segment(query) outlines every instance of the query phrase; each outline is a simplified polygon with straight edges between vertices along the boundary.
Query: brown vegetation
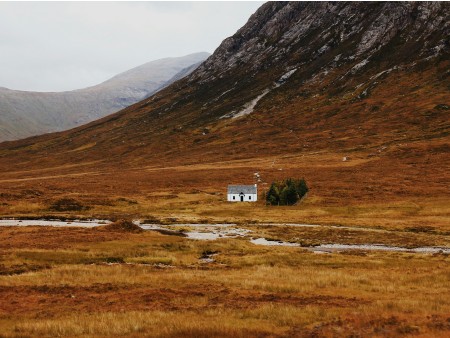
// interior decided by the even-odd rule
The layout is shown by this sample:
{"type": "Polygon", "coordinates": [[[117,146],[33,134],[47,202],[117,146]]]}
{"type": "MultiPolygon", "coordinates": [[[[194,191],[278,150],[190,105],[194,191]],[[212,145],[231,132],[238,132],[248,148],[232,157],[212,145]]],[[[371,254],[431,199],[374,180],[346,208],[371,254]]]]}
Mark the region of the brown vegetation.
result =
{"type": "MultiPolygon", "coordinates": [[[[0,144],[0,215],[7,217],[94,217],[102,219],[140,219],[159,223],[192,222],[234,222],[245,225],[256,235],[308,245],[331,242],[354,244],[370,242],[411,247],[426,245],[449,245],[450,219],[449,179],[450,175],[448,64],[447,51],[435,58],[411,52],[400,34],[413,32],[395,31],[396,41],[383,47],[359,73],[350,73],[357,61],[349,57],[359,44],[356,38],[323,54],[313,54],[329,40],[312,39],[323,31],[315,28],[308,53],[285,53],[285,61],[268,64],[252,75],[253,64],[239,62],[225,74],[218,68],[208,82],[182,80],[144,101],[108,117],[73,130],[0,144]],[[306,198],[292,207],[265,206],[265,202],[226,204],[227,184],[253,184],[259,176],[259,193],[267,191],[270,183],[288,177],[304,177],[310,189],[306,198]],[[273,88],[256,106],[252,114],[236,119],[220,118],[243,107],[267,88],[273,88]],[[297,223],[365,227],[372,231],[332,227],[306,228],[261,226],[263,222],[297,223]],[[273,89],[274,82],[293,64],[302,65],[286,83],[273,89]],[[341,53],[349,60],[326,70],[341,53]]],[[[146,336],[204,337],[217,336],[247,337],[338,336],[448,336],[450,330],[449,255],[351,251],[320,255],[298,248],[254,246],[245,239],[222,239],[207,243],[151,232],[136,233],[132,224],[122,221],[100,229],[0,228],[0,336],[146,336]]],[[[432,25],[439,32],[433,38],[445,37],[444,29],[432,25]]],[[[243,37],[238,33],[234,39],[240,45],[243,37]]]]}
{"type": "Polygon", "coordinates": [[[396,337],[414,335],[445,337],[450,331],[449,321],[450,303],[447,296],[449,281],[449,258],[445,255],[432,255],[372,252],[363,256],[342,254],[318,255],[294,248],[255,246],[243,240],[234,239],[203,242],[176,236],[166,236],[150,231],[137,234],[125,234],[95,229],[36,227],[14,228],[0,228],[1,244],[8,238],[8,246],[4,246],[0,258],[3,269],[10,268],[9,273],[0,273],[0,330],[4,337],[41,336],[131,336],[150,335],[160,337],[202,337],[221,336],[238,337],[271,336],[287,337],[352,335],[396,337]],[[35,236],[35,231],[66,245],[44,247],[35,236]],[[215,253],[213,263],[204,263],[201,259],[205,253],[215,253]],[[22,271],[14,270],[18,265],[41,267],[22,271]]]}
{"type": "MultiPolygon", "coordinates": [[[[93,173],[82,165],[75,168],[51,168],[22,173],[8,170],[0,172],[0,214],[4,216],[40,216],[52,214],[55,218],[61,216],[111,218],[152,218],[157,221],[194,222],[203,220],[220,222],[229,221],[290,222],[349,225],[391,228],[412,228],[424,225],[443,231],[450,231],[449,220],[450,213],[446,177],[449,168],[448,157],[443,153],[435,153],[428,148],[404,149],[405,157],[401,160],[397,159],[398,151],[404,147],[395,146],[386,149],[378,156],[368,158],[365,151],[354,152],[351,161],[342,162],[342,153],[312,152],[253,158],[236,161],[213,162],[201,164],[168,166],[164,168],[149,166],[116,168],[99,168],[93,173]],[[306,199],[298,205],[289,207],[266,207],[263,203],[251,204],[227,204],[225,195],[227,183],[252,183],[254,172],[259,172],[263,181],[259,186],[260,192],[268,189],[268,184],[281,176],[304,176],[311,187],[306,199]],[[89,208],[81,211],[55,211],[48,208],[48,200],[60,199],[69,196],[89,208]],[[73,177],[71,171],[85,172],[83,176],[73,177]],[[26,193],[39,186],[39,195],[26,193]],[[129,203],[124,198],[136,202],[129,203]]],[[[416,142],[416,147],[424,147],[424,143],[416,142]]]]}

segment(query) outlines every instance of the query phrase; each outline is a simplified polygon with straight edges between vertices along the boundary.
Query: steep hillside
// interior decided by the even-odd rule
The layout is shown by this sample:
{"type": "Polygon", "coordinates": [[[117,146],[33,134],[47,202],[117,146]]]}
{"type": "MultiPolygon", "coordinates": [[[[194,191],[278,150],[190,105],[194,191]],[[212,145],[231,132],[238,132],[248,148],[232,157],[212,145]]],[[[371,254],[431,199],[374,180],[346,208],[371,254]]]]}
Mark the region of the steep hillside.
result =
{"type": "MultiPolygon", "coordinates": [[[[218,192],[229,183],[253,182],[255,171],[262,176],[261,188],[275,179],[303,175],[312,186],[308,199],[311,213],[301,215],[313,221],[330,221],[332,213],[341,212],[354,222],[374,222],[374,215],[387,214],[385,222],[395,222],[385,204],[400,203],[398,218],[421,214],[425,221],[441,225],[448,219],[442,206],[448,204],[449,140],[449,21],[450,5],[445,2],[269,2],[262,6],[236,34],[224,40],[212,56],[191,74],[146,99],[110,116],[73,130],[0,145],[0,180],[4,186],[15,187],[18,196],[38,182],[50,190],[41,192],[48,198],[70,191],[92,202],[92,194],[105,193],[109,195],[149,196],[156,191],[188,192],[197,189],[218,192]],[[335,209],[362,203],[381,205],[376,213],[367,205],[367,213],[357,221],[354,209],[335,209]]],[[[221,203],[215,213],[204,209],[203,215],[223,215],[221,203]]],[[[140,212],[151,212],[155,206],[148,200],[140,212]]],[[[162,210],[174,210],[176,203],[162,210]]],[[[293,220],[300,216],[293,211],[293,220]]]]}
{"type": "MultiPolygon", "coordinates": [[[[445,3],[281,3],[271,2],[261,7],[235,35],[225,40],[212,56],[189,77],[171,86],[162,92],[115,115],[92,125],[50,138],[58,143],[57,149],[66,149],[63,140],[71,139],[69,148],[80,146],[95,134],[96,146],[84,153],[83,157],[97,149],[103,153],[105,144],[113,156],[122,156],[123,142],[127,141],[126,152],[135,151],[149,155],[176,154],[181,146],[190,151],[210,149],[218,141],[230,151],[245,152],[246,147],[233,147],[234,142],[255,143],[258,148],[266,149],[265,137],[249,140],[246,129],[257,129],[266,136],[272,135],[274,146],[277,138],[289,139],[289,148],[306,134],[327,146],[339,137],[319,137],[325,132],[346,137],[351,132],[355,137],[369,139],[377,132],[386,133],[396,130],[441,135],[447,121],[448,107],[449,4],[445,3]],[[203,128],[214,128],[213,132],[203,133],[203,128]],[[155,149],[154,140],[163,140],[155,149]]],[[[356,147],[353,141],[337,143],[356,147]]],[[[301,149],[302,145],[297,144],[295,149],[301,149]]],[[[37,139],[25,143],[37,143],[37,139]]],[[[40,148],[38,142],[33,148],[40,148]]]]}
{"type": "Polygon", "coordinates": [[[167,58],[150,62],[120,74],[98,85],[83,89],[66,92],[48,93],[19,91],[0,88],[0,141],[18,139],[50,132],[66,130],[95,120],[122,109],[152,94],[173,82],[172,77],[187,75],[186,69],[194,70],[193,65],[198,65],[208,57],[209,53],[197,53],[182,57],[172,58],[167,58]]]}

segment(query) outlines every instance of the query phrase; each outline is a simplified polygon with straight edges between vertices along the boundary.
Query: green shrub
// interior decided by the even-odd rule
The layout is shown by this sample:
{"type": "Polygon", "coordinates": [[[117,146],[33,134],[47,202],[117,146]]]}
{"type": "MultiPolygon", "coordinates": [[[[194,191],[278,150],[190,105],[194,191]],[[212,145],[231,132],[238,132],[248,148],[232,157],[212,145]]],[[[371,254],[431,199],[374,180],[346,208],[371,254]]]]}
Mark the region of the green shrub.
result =
{"type": "Polygon", "coordinates": [[[266,196],[266,200],[268,204],[275,205],[279,205],[280,201],[279,191],[277,186],[275,182],[273,182],[266,196]]]}
{"type": "Polygon", "coordinates": [[[295,179],[289,178],[285,180],[278,182],[273,182],[270,187],[266,195],[266,203],[270,205],[292,205],[296,204],[299,200],[305,196],[309,189],[304,179],[295,179]]]}

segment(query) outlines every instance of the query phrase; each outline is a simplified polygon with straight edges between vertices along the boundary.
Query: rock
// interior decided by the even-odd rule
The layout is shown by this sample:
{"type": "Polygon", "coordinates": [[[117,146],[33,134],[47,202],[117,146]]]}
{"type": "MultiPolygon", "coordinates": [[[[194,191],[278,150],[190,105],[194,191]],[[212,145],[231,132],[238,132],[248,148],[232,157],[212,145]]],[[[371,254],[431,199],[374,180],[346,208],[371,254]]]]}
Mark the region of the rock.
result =
{"type": "MultiPolygon", "coordinates": [[[[298,77],[307,69],[307,74],[311,74],[311,80],[320,74],[326,75],[337,69],[344,67],[348,70],[348,76],[362,72],[383,56],[382,49],[390,44],[384,69],[397,69],[398,64],[448,54],[449,23],[448,19],[450,4],[443,2],[380,2],[376,3],[364,2],[266,2],[236,34],[224,40],[212,56],[207,59],[199,68],[188,77],[190,84],[198,81],[202,84],[210,82],[226,81],[228,76],[237,71],[241,74],[240,78],[249,80],[263,70],[273,69],[273,83],[288,82],[293,78],[298,77]],[[395,57],[388,56],[395,49],[395,57]],[[392,63],[392,67],[387,67],[388,63],[392,63]]],[[[228,96],[239,95],[240,89],[238,85],[229,90],[228,96]]],[[[339,76],[335,82],[345,82],[346,77],[339,76]]],[[[254,93],[255,99],[262,91],[254,93]]]]}

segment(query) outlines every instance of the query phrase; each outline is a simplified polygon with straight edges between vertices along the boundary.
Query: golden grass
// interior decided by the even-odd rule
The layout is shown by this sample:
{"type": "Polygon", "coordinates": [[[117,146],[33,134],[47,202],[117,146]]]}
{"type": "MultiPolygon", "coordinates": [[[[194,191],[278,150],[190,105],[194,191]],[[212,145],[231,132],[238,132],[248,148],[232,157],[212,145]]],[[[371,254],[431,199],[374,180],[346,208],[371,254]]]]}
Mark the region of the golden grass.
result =
{"type": "MultiPolygon", "coordinates": [[[[300,313],[299,309],[282,309],[278,316],[273,314],[275,313],[272,305],[269,309],[263,309],[235,313],[223,309],[206,311],[200,318],[197,313],[190,311],[179,314],[158,311],[117,313],[97,313],[53,320],[45,320],[33,321],[23,324],[19,324],[14,327],[14,331],[19,334],[25,334],[55,336],[95,336],[150,335],[154,337],[166,337],[170,336],[185,337],[211,337],[215,336],[240,337],[254,336],[264,332],[282,333],[287,331],[289,322],[295,321],[300,313]],[[280,329],[271,323],[275,316],[283,327],[280,329]]],[[[302,311],[312,313],[318,312],[307,309],[302,311]]]]}
{"type": "Polygon", "coordinates": [[[346,253],[326,255],[319,255],[295,248],[255,246],[243,239],[227,239],[205,242],[150,232],[139,234],[127,234],[121,239],[100,238],[94,243],[85,233],[98,236],[104,232],[96,229],[87,230],[42,228],[38,229],[9,228],[0,231],[9,234],[21,235],[18,249],[14,238],[0,257],[0,265],[7,266],[22,264],[45,266],[41,270],[9,275],[0,275],[0,330],[5,337],[35,336],[134,336],[147,335],[162,337],[228,337],[336,335],[340,333],[360,335],[402,336],[409,333],[442,336],[450,330],[446,321],[450,310],[449,286],[450,282],[450,258],[446,255],[373,252],[362,256],[346,253]],[[35,249],[35,231],[41,232],[43,237],[52,236],[56,242],[65,237],[68,248],[61,247],[35,249]],[[204,252],[218,252],[213,263],[202,263],[200,259],[204,252]],[[22,240],[30,235],[28,248],[22,240]],[[107,263],[111,257],[123,262],[107,263]]]}

